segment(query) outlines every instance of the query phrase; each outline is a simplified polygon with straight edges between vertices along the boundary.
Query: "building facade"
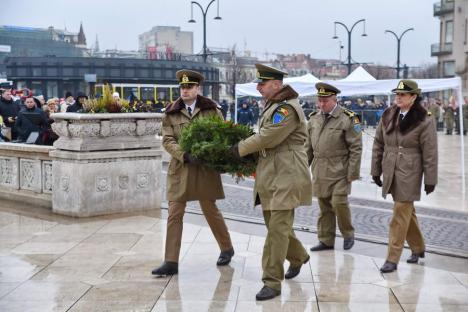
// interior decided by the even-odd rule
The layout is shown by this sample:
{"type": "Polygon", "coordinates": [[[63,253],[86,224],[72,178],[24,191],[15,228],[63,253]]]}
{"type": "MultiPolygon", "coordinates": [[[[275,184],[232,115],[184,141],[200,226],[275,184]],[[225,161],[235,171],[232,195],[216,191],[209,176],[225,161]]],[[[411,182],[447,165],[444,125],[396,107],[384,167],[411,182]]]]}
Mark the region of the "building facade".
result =
{"type": "Polygon", "coordinates": [[[460,76],[462,80],[462,85],[464,96],[468,95],[468,0],[442,0],[434,4],[434,16],[440,19],[440,37],[439,42],[431,45],[431,56],[437,57],[438,76],[444,78],[460,76]]]}
{"type": "Polygon", "coordinates": [[[75,95],[79,91],[89,93],[89,86],[84,77],[87,73],[96,75],[98,84],[130,84],[134,85],[145,84],[172,85],[177,87],[178,83],[174,73],[181,69],[192,69],[200,72],[206,77],[203,86],[203,94],[219,100],[219,70],[212,65],[200,62],[180,60],[176,61],[117,58],[69,57],[11,57],[6,60],[7,76],[9,80],[13,81],[15,87],[19,89],[26,88],[31,89],[35,95],[43,94],[46,98],[55,97],[63,97],[68,90],[75,95]]]}
{"type": "Polygon", "coordinates": [[[4,62],[7,57],[29,57],[58,56],[68,56],[77,57],[85,55],[86,51],[86,37],[81,24],[79,33],[70,32],[66,30],[62,30],[51,27],[45,29],[39,28],[8,26],[0,26],[0,77],[6,77],[6,68],[4,62]]]}
{"type": "Polygon", "coordinates": [[[148,54],[148,59],[157,59],[158,53],[174,53],[190,55],[193,54],[193,32],[187,31],[181,31],[181,27],[171,26],[155,26],[149,31],[139,35],[139,50],[148,54]]]}

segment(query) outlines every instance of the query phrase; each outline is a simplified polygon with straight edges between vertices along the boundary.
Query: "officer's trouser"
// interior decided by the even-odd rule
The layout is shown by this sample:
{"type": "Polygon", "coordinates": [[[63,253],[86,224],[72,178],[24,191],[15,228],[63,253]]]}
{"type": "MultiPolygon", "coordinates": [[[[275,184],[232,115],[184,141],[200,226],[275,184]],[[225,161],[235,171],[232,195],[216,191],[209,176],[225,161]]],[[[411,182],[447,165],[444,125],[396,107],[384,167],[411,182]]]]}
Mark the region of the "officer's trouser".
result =
{"type": "MultiPolygon", "coordinates": [[[[181,244],[183,225],[183,217],[185,212],[186,202],[176,202],[170,201],[169,206],[167,224],[166,244],[165,249],[165,261],[176,262],[178,263],[181,244]]],[[[203,213],[222,252],[231,249],[232,245],[229,233],[223,217],[216,205],[214,201],[206,200],[199,201],[203,213]]]]}
{"type": "Polygon", "coordinates": [[[265,241],[262,259],[262,263],[263,273],[262,280],[265,285],[276,290],[281,290],[281,283],[284,278],[284,262],[286,258],[292,266],[299,266],[304,263],[309,256],[302,244],[296,237],[293,228],[294,214],[294,210],[274,210],[268,211],[264,210],[263,215],[268,232],[265,241]]]}
{"type": "Polygon", "coordinates": [[[318,198],[319,208],[320,206],[320,212],[317,223],[318,235],[318,240],[323,243],[329,246],[334,246],[336,227],[336,220],[338,220],[338,226],[343,237],[344,238],[349,238],[354,236],[354,228],[352,225],[351,216],[348,202],[347,195],[333,195],[326,198],[318,198]]]}
{"type": "Polygon", "coordinates": [[[395,263],[399,262],[404,245],[405,240],[407,241],[413,253],[422,253],[425,249],[425,245],[422,233],[421,232],[416,215],[413,202],[395,202],[392,219],[389,228],[389,239],[387,259],[389,261],[395,263]]]}

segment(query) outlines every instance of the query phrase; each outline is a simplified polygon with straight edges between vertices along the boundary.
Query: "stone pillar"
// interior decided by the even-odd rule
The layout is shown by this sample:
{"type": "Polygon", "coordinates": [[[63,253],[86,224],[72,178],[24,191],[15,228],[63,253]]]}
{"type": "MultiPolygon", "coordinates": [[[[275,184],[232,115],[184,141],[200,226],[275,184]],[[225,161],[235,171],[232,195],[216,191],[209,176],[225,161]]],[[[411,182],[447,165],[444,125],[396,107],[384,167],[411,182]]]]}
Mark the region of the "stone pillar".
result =
{"type": "Polygon", "coordinates": [[[53,125],[53,129],[60,137],[54,144],[55,150],[50,152],[53,162],[52,169],[53,182],[52,205],[53,211],[60,214],[81,217],[87,217],[119,212],[130,212],[140,210],[159,209],[161,205],[161,163],[161,141],[156,135],[161,129],[162,114],[150,113],[106,114],[88,114],[60,113],[52,115],[56,121],[53,125]]]}

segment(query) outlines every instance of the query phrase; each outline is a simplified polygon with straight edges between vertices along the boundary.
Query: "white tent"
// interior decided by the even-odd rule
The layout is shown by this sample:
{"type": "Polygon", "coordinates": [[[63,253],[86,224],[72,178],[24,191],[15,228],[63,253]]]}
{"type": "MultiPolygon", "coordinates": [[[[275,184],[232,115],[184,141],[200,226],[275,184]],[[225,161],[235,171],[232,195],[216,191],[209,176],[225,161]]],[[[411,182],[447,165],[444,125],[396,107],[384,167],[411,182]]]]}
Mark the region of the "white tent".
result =
{"type": "Polygon", "coordinates": [[[359,66],[345,78],[339,81],[375,81],[376,79],[370,74],[361,66],[359,66]]]}

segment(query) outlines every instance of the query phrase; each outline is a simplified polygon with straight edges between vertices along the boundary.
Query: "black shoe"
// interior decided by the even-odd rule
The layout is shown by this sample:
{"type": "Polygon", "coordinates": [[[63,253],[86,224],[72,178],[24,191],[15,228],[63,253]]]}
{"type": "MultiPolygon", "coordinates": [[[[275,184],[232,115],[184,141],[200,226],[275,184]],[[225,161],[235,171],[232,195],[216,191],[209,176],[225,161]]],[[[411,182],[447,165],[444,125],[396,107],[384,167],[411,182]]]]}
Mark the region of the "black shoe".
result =
{"type": "Polygon", "coordinates": [[[354,244],[354,236],[347,238],[344,239],[343,248],[344,250],[348,250],[352,248],[354,244]]]}
{"type": "Polygon", "coordinates": [[[425,253],[424,251],[420,253],[412,253],[410,257],[407,259],[407,263],[418,263],[419,258],[423,258],[425,257],[425,253]]]}
{"type": "Polygon", "coordinates": [[[334,249],[334,246],[329,246],[321,242],[319,242],[319,244],[315,246],[310,248],[310,251],[315,251],[330,250],[334,249]]]}
{"type": "Polygon", "coordinates": [[[161,266],[153,270],[152,271],[152,275],[163,276],[173,275],[178,273],[178,263],[174,262],[164,262],[161,266]]]}
{"type": "Polygon", "coordinates": [[[384,273],[389,273],[394,271],[397,270],[397,264],[389,261],[386,261],[382,267],[380,269],[381,272],[384,273]]]}
{"type": "Polygon", "coordinates": [[[276,290],[271,288],[267,286],[264,286],[256,295],[256,300],[262,301],[271,299],[281,294],[281,291],[276,290]]]}
{"type": "Polygon", "coordinates": [[[223,266],[229,264],[234,254],[234,250],[232,247],[230,250],[224,251],[221,252],[219,257],[217,261],[217,265],[219,266],[223,266]]]}
{"type": "Polygon", "coordinates": [[[308,256],[308,258],[300,265],[295,267],[291,266],[290,265],[285,275],[285,279],[291,279],[297,276],[300,272],[302,265],[306,264],[310,259],[310,256],[308,256]]]}

